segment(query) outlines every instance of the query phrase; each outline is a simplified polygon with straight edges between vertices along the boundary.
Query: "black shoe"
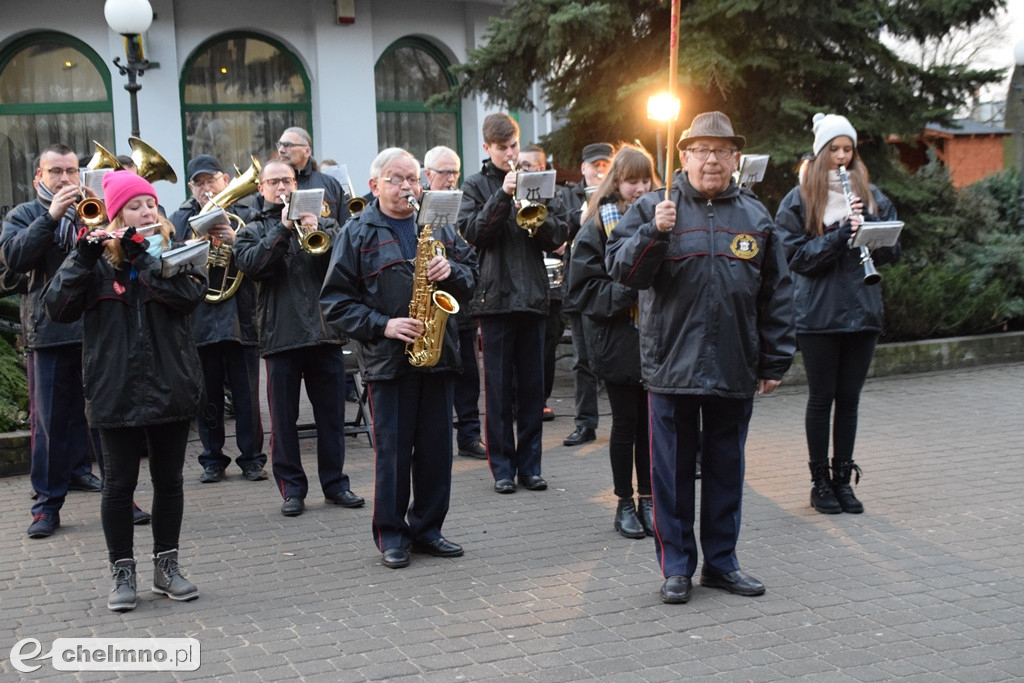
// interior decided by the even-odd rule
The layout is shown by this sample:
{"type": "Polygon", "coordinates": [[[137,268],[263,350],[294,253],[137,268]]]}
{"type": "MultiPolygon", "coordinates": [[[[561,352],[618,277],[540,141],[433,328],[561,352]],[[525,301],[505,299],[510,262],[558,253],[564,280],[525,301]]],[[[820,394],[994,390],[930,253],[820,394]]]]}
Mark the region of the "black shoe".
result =
{"type": "Polygon", "coordinates": [[[583,427],[577,427],[578,428],[562,441],[564,446],[576,446],[596,439],[595,429],[583,427]]]}
{"type": "Polygon", "coordinates": [[[385,567],[396,569],[405,567],[410,564],[410,555],[408,550],[399,547],[387,549],[383,553],[382,561],[385,567]]]}
{"type": "Polygon", "coordinates": [[[662,601],[667,604],[680,604],[685,603],[690,599],[692,590],[692,582],[690,577],[679,575],[668,576],[660,591],[660,597],[662,601]]]}
{"type": "Polygon", "coordinates": [[[254,464],[243,469],[243,477],[250,481],[261,481],[266,480],[268,476],[263,467],[258,464],[254,464]]]}
{"type": "Polygon", "coordinates": [[[60,525],[60,520],[58,511],[51,513],[40,513],[33,516],[33,520],[28,528],[27,533],[30,538],[45,538],[51,536],[60,525]]]}
{"type": "Polygon", "coordinates": [[[483,443],[479,440],[465,446],[459,446],[458,451],[458,455],[461,456],[485,460],[487,459],[487,452],[483,443]]]}
{"type": "Polygon", "coordinates": [[[412,552],[417,553],[429,554],[438,557],[458,557],[463,555],[463,547],[448,540],[443,537],[440,537],[432,541],[425,543],[414,543],[411,548],[412,552]]]}
{"type": "Polygon", "coordinates": [[[738,569],[725,574],[719,574],[706,571],[702,571],[700,582],[702,586],[722,589],[734,594],[748,596],[758,596],[764,594],[766,589],[762,582],[738,569]]]}
{"type": "Polygon", "coordinates": [[[281,508],[281,513],[285,516],[297,516],[302,514],[304,510],[304,499],[299,497],[287,497],[284,501],[281,508]]]}
{"type": "Polygon", "coordinates": [[[332,497],[325,497],[326,502],[342,506],[348,508],[353,508],[362,507],[366,501],[363,498],[358,496],[349,490],[346,490],[332,497]]]}
{"type": "Polygon", "coordinates": [[[358,394],[354,389],[350,388],[346,394],[346,402],[359,403],[359,398],[358,394]]]}
{"type": "Polygon", "coordinates": [[[645,538],[646,534],[645,530],[637,514],[636,508],[632,498],[619,500],[614,522],[614,527],[623,537],[634,539],[645,538]]]}
{"type": "Polygon", "coordinates": [[[555,420],[555,415],[552,409],[546,406],[544,406],[542,410],[542,421],[546,422],[555,420]]]}
{"type": "Polygon", "coordinates": [[[102,488],[101,480],[90,472],[77,477],[72,477],[69,482],[68,491],[96,492],[100,492],[102,488]]]}
{"type": "Polygon", "coordinates": [[[515,482],[511,479],[500,479],[495,482],[494,489],[496,492],[504,494],[510,494],[515,492],[517,488],[515,482]]]}
{"type": "Polygon", "coordinates": [[[149,523],[152,518],[151,514],[140,508],[137,504],[133,502],[133,525],[144,525],[149,523]]]}
{"type": "Polygon", "coordinates": [[[211,466],[205,468],[198,478],[201,483],[213,483],[218,482],[226,476],[224,469],[211,466]]]}
{"type": "Polygon", "coordinates": [[[537,491],[546,490],[548,487],[548,483],[539,475],[520,475],[518,479],[521,485],[528,490],[537,491]]]}
{"type": "Polygon", "coordinates": [[[645,532],[646,536],[654,536],[655,531],[653,517],[653,501],[652,497],[638,497],[639,507],[639,511],[638,516],[645,532]]]}

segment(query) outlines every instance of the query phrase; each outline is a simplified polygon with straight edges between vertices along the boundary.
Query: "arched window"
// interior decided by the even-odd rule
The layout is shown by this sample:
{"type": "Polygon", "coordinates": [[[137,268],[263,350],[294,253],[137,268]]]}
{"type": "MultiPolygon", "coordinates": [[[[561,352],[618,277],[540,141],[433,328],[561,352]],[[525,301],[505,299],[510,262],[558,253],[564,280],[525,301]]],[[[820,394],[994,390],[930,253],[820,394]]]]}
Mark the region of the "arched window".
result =
{"type": "Polygon", "coordinates": [[[267,37],[249,33],[232,32],[218,35],[199,46],[185,64],[182,81],[183,123],[186,162],[199,154],[213,154],[227,168],[234,164],[244,171],[250,164],[250,155],[264,162],[274,155],[276,142],[282,131],[291,126],[299,126],[313,134],[311,127],[310,81],[299,60],[281,44],[267,37]]]}
{"type": "Polygon", "coordinates": [[[69,35],[52,32],[40,32],[18,38],[0,52],[0,205],[6,207],[33,199],[36,195],[32,183],[36,168],[35,161],[41,151],[52,144],[63,143],[74,149],[82,156],[94,153],[93,139],[112,149],[114,138],[110,75],[101,58],[83,42],[69,35]]]}
{"type": "Polygon", "coordinates": [[[422,161],[425,152],[434,146],[444,145],[456,150],[461,155],[461,115],[458,107],[427,107],[425,103],[433,95],[448,91],[455,81],[449,70],[449,62],[438,49],[426,41],[407,37],[397,41],[386,50],[375,66],[378,148],[400,147],[409,151],[422,161]]]}

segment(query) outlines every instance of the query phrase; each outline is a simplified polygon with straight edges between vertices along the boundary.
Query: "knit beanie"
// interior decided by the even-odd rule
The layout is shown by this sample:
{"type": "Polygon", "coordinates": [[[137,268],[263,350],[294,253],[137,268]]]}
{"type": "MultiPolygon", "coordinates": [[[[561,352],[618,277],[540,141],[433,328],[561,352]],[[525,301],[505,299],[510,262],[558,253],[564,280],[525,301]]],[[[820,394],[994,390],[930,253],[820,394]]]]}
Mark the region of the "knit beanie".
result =
{"type": "Polygon", "coordinates": [[[104,175],[102,185],[107,216],[112,220],[131,199],[138,196],[147,195],[157,199],[156,192],[150,183],[133,172],[121,170],[111,172],[104,175]]]}
{"type": "Polygon", "coordinates": [[[857,133],[846,117],[841,115],[817,113],[813,118],[813,130],[814,134],[813,151],[815,156],[833,139],[839,136],[848,136],[852,141],[855,148],[857,144],[857,133]]]}

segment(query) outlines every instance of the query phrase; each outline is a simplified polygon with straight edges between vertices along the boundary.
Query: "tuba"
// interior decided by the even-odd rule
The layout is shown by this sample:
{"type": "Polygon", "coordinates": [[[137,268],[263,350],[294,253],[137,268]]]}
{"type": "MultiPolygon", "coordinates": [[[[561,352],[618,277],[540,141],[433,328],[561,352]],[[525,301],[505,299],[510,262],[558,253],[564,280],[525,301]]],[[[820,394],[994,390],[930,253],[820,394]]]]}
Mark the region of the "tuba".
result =
{"type": "MultiPolygon", "coordinates": [[[[449,293],[436,289],[436,284],[427,279],[427,266],[434,256],[445,256],[445,249],[441,241],[433,239],[432,226],[428,224],[422,227],[417,243],[415,262],[413,294],[409,305],[409,316],[418,320],[424,325],[424,333],[414,341],[406,345],[406,352],[413,367],[432,367],[439,361],[448,317],[459,312],[459,304],[449,293]]],[[[411,194],[407,199],[411,207],[418,211],[420,205],[411,194]]]]}
{"type": "Polygon", "coordinates": [[[166,180],[173,184],[177,182],[176,174],[170,164],[157,152],[149,145],[135,136],[129,138],[129,143],[132,150],[131,157],[136,166],[138,174],[147,181],[166,180]]]}
{"type": "MultiPolygon", "coordinates": [[[[232,262],[232,250],[230,245],[224,244],[209,236],[211,244],[208,260],[209,279],[210,285],[204,300],[209,303],[220,303],[235,295],[243,279],[243,275],[232,262]]],[[[251,157],[252,163],[248,169],[231,181],[225,189],[209,199],[206,205],[200,210],[199,215],[221,208],[227,207],[257,191],[261,164],[255,157],[251,157]]],[[[246,225],[238,215],[227,213],[228,218],[236,224],[235,231],[240,230],[246,225]]]]}

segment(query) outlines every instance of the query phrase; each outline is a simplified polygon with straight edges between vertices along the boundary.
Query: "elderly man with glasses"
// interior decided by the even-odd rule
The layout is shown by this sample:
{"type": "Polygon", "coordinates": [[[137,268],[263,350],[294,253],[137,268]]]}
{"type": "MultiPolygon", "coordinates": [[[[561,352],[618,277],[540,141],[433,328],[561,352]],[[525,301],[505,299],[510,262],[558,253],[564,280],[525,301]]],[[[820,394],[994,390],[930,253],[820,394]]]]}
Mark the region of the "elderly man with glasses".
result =
{"type": "MultiPolygon", "coordinates": [[[[308,132],[300,127],[289,127],[280,136],[276,144],[277,158],[292,167],[295,172],[297,185],[296,189],[324,189],[324,211],[321,216],[330,218],[337,222],[339,226],[343,226],[351,216],[348,206],[349,197],[336,179],[319,171],[316,160],[312,157],[312,140],[308,132]]],[[[256,201],[262,209],[262,198],[256,201]]]]}
{"type": "Polygon", "coordinates": [[[265,207],[236,237],[232,253],[241,272],[258,283],[257,309],[260,353],[266,362],[268,400],[271,419],[271,460],[273,476],[283,500],[281,511],[284,516],[302,515],[309,486],[300,458],[298,427],[300,385],[304,382],[316,425],[319,481],[327,503],[348,507],[361,507],[365,501],[350,490],[349,476],[344,472],[345,451],[344,404],[346,374],[342,346],[347,340],[326,326],[319,305],[320,290],[329,265],[330,252],[311,253],[301,247],[297,224],[325,232],[335,241],[340,229],[335,222],[307,212],[294,221],[287,218],[287,202],[296,185],[294,169],[283,161],[271,160],[261,168],[259,190],[265,207]]]}
{"type": "Polygon", "coordinates": [[[736,551],[740,528],[745,446],[755,393],[768,394],[779,385],[795,354],[793,286],[782,245],[770,214],[753,194],[741,189],[733,179],[745,138],[734,133],[730,119],[721,111],[699,114],[677,144],[684,171],[671,179],[669,196],[652,191],[633,204],[608,237],[606,260],[611,277],[640,291],[641,373],[649,392],[651,457],[656,553],[665,581],[660,593],[663,603],[688,602],[698,559],[694,525],[696,458],[700,432],[703,428],[702,480],[700,505],[701,585],[747,596],[763,595],[766,586],[740,569],[736,551]]]}

